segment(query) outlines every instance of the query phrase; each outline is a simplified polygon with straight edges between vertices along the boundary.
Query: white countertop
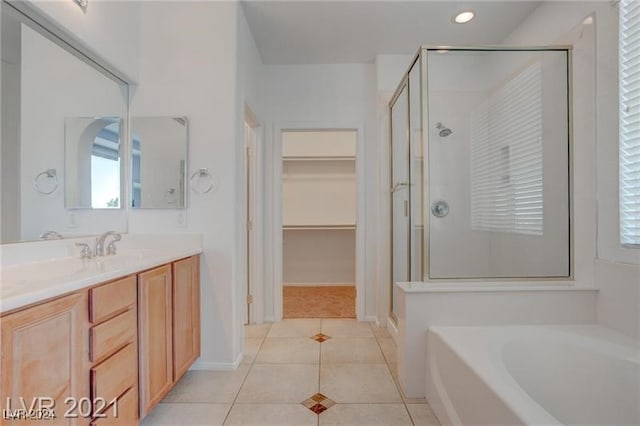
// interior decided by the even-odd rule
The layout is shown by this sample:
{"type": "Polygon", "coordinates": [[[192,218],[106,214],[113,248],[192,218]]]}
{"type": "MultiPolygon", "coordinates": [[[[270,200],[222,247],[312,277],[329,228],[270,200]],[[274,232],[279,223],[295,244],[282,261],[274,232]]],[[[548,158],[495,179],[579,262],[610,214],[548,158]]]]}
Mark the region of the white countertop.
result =
{"type": "Polygon", "coordinates": [[[156,267],[183,258],[202,253],[202,244],[177,244],[172,247],[170,244],[162,244],[159,249],[151,248],[131,247],[116,255],[96,257],[84,260],[77,256],[56,257],[44,260],[28,261],[3,266],[0,270],[0,313],[5,312],[36,303],[108,281],[156,267]]]}

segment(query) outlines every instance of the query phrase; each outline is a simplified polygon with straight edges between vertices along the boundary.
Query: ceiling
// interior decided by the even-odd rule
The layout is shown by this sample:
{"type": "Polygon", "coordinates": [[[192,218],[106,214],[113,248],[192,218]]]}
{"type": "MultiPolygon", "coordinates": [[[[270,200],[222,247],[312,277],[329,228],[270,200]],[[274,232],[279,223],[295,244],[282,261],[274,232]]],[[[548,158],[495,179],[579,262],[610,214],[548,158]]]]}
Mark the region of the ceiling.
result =
{"type": "Polygon", "coordinates": [[[520,24],[541,2],[537,1],[478,1],[474,2],[452,1],[267,1],[242,1],[245,14],[263,61],[266,65],[354,63],[371,63],[377,54],[413,54],[420,45],[475,45],[498,44],[520,24]],[[469,8],[476,12],[476,18],[467,24],[452,24],[451,19],[454,14],[469,8]]]}

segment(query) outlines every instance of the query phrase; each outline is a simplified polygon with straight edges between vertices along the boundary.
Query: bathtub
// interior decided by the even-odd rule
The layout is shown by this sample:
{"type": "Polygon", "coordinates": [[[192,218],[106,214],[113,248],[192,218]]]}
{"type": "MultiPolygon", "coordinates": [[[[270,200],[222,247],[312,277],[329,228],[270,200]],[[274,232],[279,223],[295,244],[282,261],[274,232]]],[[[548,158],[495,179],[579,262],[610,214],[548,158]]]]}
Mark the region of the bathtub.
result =
{"type": "Polygon", "coordinates": [[[427,397],[442,425],[471,425],[475,424],[496,425],[640,425],[640,343],[606,328],[595,325],[578,326],[429,327],[428,332],[427,397]]]}

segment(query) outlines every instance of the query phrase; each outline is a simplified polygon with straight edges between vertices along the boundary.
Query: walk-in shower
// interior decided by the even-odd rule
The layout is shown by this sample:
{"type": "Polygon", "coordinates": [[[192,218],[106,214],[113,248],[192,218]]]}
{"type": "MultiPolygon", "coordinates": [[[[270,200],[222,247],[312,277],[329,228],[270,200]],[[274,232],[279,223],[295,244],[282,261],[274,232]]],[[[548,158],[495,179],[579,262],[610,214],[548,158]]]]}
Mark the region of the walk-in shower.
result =
{"type": "Polygon", "coordinates": [[[453,280],[562,279],[571,277],[570,136],[569,74],[571,50],[567,47],[520,48],[424,48],[418,53],[390,102],[391,130],[392,244],[392,283],[400,281],[440,281],[444,284],[453,280]]]}

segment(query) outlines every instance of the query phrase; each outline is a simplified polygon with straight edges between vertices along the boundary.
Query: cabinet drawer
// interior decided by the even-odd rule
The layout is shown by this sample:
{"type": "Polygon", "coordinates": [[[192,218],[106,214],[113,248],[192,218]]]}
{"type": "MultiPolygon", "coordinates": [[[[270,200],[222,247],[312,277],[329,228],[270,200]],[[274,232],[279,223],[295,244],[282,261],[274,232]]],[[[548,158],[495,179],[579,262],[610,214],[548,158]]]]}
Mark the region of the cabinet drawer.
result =
{"type": "Polygon", "coordinates": [[[110,401],[122,394],[129,388],[137,384],[137,352],[135,343],[130,343],[118,352],[90,370],[91,386],[91,398],[94,402],[97,398],[102,398],[107,401],[110,401]]]}
{"type": "Polygon", "coordinates": [[[130,276],[111,283],[99,286],[90,290],[90,301],[89,318],[92,323],[97,323],[122,310],[136,303],[136,276],[130,276]]]}
{"type": "Polygon", "coordinates": [[[138,390],[135,386],[131,388],[114,403],[100,413],[96,413],[97,417],[91,422],[91,426],[131,426],[137,424],[138,414],[138,390]]]}
{"type": "Polygon", "coordinates": [[[136,309],[132,308],[117,316],[90,329],[90,360],[94,362],[106,356],[115,349],[118,349],[127,343],[135,341],[137,326],[137,320],[136,309]]]}

